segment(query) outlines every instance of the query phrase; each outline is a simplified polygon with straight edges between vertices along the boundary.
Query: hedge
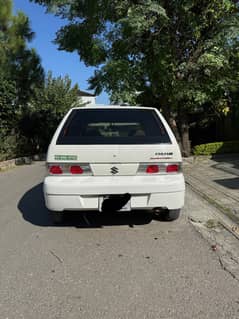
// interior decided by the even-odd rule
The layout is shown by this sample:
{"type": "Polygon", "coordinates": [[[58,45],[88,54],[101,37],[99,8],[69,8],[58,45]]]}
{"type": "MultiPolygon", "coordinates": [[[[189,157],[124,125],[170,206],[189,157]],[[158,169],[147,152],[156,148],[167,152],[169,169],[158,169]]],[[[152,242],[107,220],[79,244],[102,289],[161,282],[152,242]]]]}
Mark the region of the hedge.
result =
{"type": "Polygon", "coordinates": [[[239,153],[239,141],[228,141],[224,142],[217,142],[205,144],[197,145],[193,148],[193,154],[196,155],[209,155],[216,154],[235,153],[239,153]]]}

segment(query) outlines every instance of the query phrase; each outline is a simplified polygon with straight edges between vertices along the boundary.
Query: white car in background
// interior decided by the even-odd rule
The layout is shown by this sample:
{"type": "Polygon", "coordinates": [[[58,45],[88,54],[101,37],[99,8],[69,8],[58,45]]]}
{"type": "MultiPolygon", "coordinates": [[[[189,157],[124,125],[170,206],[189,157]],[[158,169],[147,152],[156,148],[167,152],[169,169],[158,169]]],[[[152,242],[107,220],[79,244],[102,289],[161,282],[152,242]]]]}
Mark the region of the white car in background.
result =
{"type": "Polygon", "coordinates": [[[184,204],[185,186],[184,177],[181,169],[182,161],[179,147],[171,130],[164,118],[157,109],[146,107],[98,106],[90,106],[88,107],[72,108],[66,115],[57,129],[48,148],[47,161],[48,174],[44,180],[44,195],[46,206],[52,213],[55,222],[60,222],[64,211],[107,211],[112,214],[116,211],[147,210],[161,211],[167,221],[177,219],[184,204]]]}

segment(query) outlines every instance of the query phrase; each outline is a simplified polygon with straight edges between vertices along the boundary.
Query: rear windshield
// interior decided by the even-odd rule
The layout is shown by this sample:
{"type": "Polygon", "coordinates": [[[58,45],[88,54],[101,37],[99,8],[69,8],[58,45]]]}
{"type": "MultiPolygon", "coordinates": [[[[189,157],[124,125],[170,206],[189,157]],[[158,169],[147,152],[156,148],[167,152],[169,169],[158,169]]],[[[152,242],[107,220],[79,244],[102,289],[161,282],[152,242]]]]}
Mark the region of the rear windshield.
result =
{"type": "Polygon", "coordinates": [[[154,110],[136,109],[81,109],[75,109],[70,114],[63,127],[57,140],[57,144],[72,144],[76,145],[85,144],[143,144],[166,143],[171,143],[169,136],[160,119],[154,110]]]}

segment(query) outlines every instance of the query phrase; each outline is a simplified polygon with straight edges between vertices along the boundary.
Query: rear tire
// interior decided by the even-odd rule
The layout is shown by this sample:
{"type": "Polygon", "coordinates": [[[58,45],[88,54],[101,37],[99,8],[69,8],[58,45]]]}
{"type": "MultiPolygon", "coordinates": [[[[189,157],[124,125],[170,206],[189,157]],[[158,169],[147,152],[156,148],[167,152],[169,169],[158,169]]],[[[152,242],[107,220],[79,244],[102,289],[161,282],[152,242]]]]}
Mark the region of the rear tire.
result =
{"type": "Polygon", "coordinates": [[[179,218],[180,214],[180,209],[174,209],[172,210],[168,210],[164,211],[160,214],[163,214],[161,215],[163,219],[163,220],[168,221],[173,221],[179,218]]]}
{"type": "Polygon", "coordinates": [[[51,214],[51,218],[54,224],[58,224],[62,223],[64,218],[64,214],[63,212],[51,211],[50,214],[51,214]]]}

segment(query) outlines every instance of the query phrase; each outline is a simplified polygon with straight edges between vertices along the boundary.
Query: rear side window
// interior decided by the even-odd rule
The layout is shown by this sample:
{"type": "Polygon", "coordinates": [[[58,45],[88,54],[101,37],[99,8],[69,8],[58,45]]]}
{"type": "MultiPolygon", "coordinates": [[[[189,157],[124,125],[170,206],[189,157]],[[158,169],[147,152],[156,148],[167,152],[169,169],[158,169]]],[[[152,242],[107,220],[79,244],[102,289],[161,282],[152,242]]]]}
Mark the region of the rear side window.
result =
{"type": "Polygon", "coordinates": [[[160,119],[154,110],[136,109],[80,109],[76,109],[71,112],[62,129],[57,140],[57,144],[77,145],[86,144],[138,144],[171,143],[169,136],[160,119]]]}

